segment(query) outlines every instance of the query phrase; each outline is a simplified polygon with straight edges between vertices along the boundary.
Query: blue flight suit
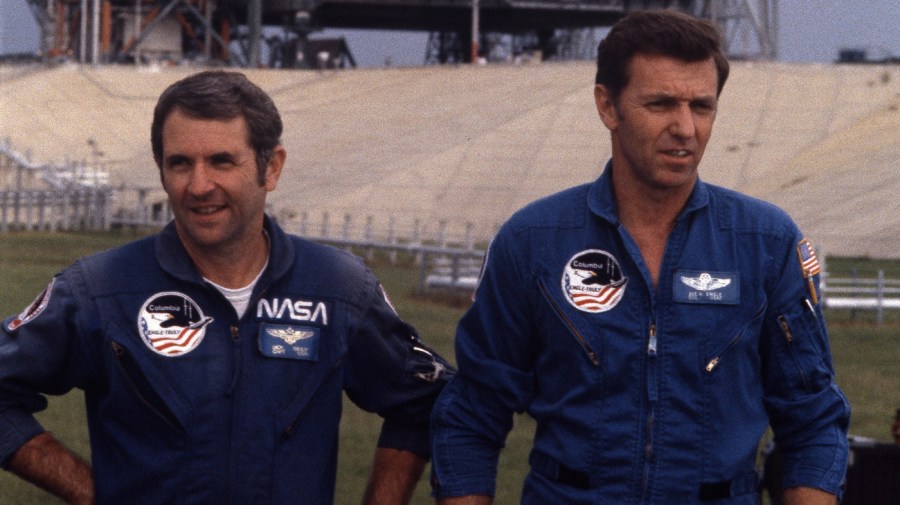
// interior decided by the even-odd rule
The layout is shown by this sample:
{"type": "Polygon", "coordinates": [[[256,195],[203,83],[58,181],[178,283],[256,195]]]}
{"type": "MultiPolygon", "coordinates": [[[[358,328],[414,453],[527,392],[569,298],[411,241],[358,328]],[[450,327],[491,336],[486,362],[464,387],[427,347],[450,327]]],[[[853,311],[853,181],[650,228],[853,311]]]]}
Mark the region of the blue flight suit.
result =
{"type": "Polygon", "coordinates": [[[537,421],[522,504],[632,504],[685,505],[701,503],[757,505],[758,493],[756,458],[759,441],[771,423],[779,447],[785,451],[785,486],[810,486],[838,494],[847,464],[849,405],[835,382],[825,325],[817,300],[818,264],[811,247],[785,213],[771,205],[698,180],[668,239],[656,290],[636,244],[616,215],[609,165],[598,180],[537,201],[515,214],[501,229],[491,245],[475,302],[459,324],[456,346],[458,374],[443,391],[433,413],[433,481],[437,497],[494,493],[497,458],[516,412],[526,412],[537,421]]]}
{"type": "Polygon", "coordinates": [[[220,292],[203,280],[184,249],[171,223],[158,235],[80,260],[57,276],[38,300],[18,317],[6,319],[0,332],[0,462],[5,468],[15,450],[43,430],[31,414],[47,407],[43,394],[63,394],[75,387],[85,390],[97,503],[198,504],[332,504],[334,495],[339,423],[344,390],[355,404],[384,418],[379,446],[406,449],[428,458],[428,419],[435,398],[453,370],[418,339],[414,329],[402,321],[389,304],[378,281],[356,256],[286,234],[267,217],[265,224],[271,243],[269,262],[253,291],[247,312],[241,319],[220,292]]]}

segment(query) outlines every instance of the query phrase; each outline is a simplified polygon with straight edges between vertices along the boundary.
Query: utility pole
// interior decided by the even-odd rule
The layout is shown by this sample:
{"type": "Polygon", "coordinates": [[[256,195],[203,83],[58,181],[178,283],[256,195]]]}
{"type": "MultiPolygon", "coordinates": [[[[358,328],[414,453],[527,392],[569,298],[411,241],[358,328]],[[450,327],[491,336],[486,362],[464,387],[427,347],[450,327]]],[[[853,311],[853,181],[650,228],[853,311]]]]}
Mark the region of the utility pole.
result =
{"type": "Polygon", "coordinates": [[[248,42],[249,62],[249,67],[254,68],[259,67],[261,59],[261,43],[262,5],[262,0],[249,0],[247,7],[248,42]]]}
{"type": "Polygon", "coordinates": [[[478,62],[479,30],[479,12],[480,8],[479,4],[479,0],[472,0],[472,25],[471,56],[471,64],[477,64],[478,62]]]}

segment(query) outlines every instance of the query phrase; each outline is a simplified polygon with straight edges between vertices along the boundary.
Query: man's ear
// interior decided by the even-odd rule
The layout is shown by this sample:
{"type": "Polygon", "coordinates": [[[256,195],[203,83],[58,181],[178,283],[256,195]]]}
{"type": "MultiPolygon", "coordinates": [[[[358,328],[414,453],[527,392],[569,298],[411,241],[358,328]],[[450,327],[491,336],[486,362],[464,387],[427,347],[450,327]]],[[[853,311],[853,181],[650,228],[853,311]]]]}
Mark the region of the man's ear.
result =
{"type": "Polygon", "coordinates": [[[282,145],[278,145],[273,149],[273,154],[270,158],[266,167],[265,182],[264,186],[267,191],[273,191],[276,189],[286,158],[286,150],[282,145]]]}
{"type": "Polygon", "coordinates": [[[601,84],[597,84],[594,89],[595,104],[601,120],[610,131],[614,131],[617,127],[620,120],[616,106],[613,98],[606,87],[601,84]]]}

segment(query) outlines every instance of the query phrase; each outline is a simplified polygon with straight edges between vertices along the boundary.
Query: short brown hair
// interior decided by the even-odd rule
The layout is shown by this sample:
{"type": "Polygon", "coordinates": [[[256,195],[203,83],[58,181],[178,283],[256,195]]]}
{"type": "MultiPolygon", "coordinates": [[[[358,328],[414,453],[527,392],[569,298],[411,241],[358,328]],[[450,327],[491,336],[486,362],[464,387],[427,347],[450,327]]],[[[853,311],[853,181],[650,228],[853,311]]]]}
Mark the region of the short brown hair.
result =
{"type": "Polygon", "coordinates": [[[629,81],[628,67],[636,54],[659,55],[666,56],[689,62],[695,62],[713,58],[716,66],[718,78],[717,94],[721,93],[729,73],[729,64],[721,50],[721,37],[713,23],[671,10],[654,10],[650,11],[637,11],[629,14],[616,23],[605,38],[598,44],[596,83],[605,86],[615,102],[629,81]]]}

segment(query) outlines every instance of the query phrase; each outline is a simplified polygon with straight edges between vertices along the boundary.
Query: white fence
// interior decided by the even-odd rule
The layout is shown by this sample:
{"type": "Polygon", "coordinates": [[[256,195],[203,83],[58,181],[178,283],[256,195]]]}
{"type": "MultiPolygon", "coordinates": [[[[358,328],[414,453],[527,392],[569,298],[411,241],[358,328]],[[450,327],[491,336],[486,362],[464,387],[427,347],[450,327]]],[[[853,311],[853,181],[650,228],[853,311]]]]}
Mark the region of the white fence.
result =
{"type": "Polygon", "coordinates": [[[0,232],[7,232],[11,230],[43,230],[52,231],[101,230],[107,229],[109,225],[109,217],[107,211],[112,194],[107,188],[85,188],[55,191],[49,190],[10,190],[0,191],[0,232]]]}
{"type": "Polygon", "coordinates": [[[834,278],[825,276],[821,287],[824,306],[828,309],[842,309],[875,311],[878,325],[883,324],[884,313],[885,309],[900,309],[900,280],[885,279],[884,271],[880,269],[875,279],[855,278],[834,278]]]}

